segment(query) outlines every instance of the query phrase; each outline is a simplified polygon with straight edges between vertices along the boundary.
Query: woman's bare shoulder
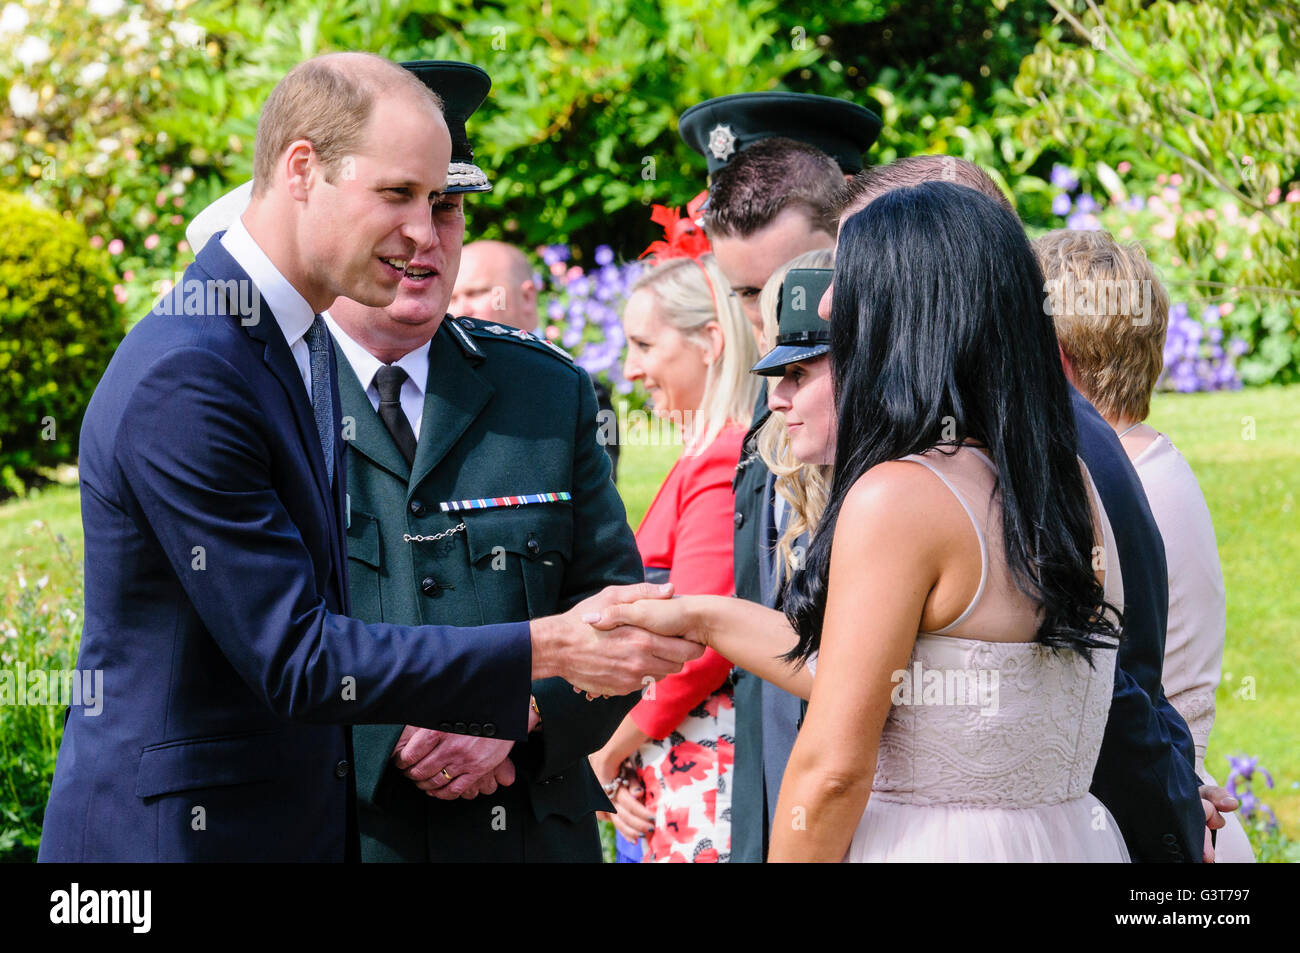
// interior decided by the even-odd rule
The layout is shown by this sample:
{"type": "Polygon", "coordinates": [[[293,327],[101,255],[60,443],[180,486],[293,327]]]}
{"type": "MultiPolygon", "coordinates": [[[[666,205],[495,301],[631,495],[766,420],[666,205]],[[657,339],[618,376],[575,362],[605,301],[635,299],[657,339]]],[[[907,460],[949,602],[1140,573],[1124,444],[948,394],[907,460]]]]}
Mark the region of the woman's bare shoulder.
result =
{"type": "Polygon", "coordinates": [[[876,465],[857,479],[846,495],[837,524],[837,531],[851,527],[855,533],[882,534],[909,542],[946,541],[949,534],[943,518],[954,507],[956,516],[961,514],[960,505],[939,477],[925,466],[914,461],[894,460],[876,465]]]}

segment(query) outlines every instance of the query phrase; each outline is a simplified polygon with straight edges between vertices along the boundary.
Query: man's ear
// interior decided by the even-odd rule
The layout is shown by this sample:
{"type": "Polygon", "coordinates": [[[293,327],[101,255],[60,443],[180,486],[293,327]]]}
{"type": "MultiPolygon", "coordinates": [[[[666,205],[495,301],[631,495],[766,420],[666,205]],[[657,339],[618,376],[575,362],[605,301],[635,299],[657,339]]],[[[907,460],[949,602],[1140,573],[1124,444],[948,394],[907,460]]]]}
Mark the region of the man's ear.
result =
{"type": "Polygon", "coordinates": [[[282,156],[281,168],[285,176],[286,185],[289,195],[297,201],[305,201],[319,168],[318,157],[311,142],[305,139],[299,139],[289,144],[282,156]]]}
{"type": "Polygon", "coordinates": [[[534,279],[530,277],[524,281],[519,286],[519,291],[521,303],[523,308],[536,310],[538,298],[538,289],[534,279]]]}
{"type": "Polygon", "coordinates": [[[1077,378],[1071,362],[1068,356],[1058,341],[1058,352],[1063,369],[1069,383],[1077,390],[1079,389],[1077,378]]]}

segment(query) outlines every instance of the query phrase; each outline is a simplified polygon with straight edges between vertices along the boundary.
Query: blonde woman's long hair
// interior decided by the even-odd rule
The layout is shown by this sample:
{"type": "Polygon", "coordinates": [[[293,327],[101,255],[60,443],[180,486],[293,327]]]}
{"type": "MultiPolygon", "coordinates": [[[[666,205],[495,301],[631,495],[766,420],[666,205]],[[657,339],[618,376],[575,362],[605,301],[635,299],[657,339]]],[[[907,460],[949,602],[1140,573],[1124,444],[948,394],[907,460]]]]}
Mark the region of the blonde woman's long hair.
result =
{"type": "MultiPolygon", "coordinates": [[[[802,463],[793,455],[784,413],[772,413],[758,434],[757,445],[761,458],[775,477],[775,489],[790,505],[790,514],[777,546],[778,564],[785,578],[802,568],[804,554],[795,548],[794,542],[801,534],[815,530],[828,502],[832,469],[830,465],[802,463]]],[[[766,282],[760,294],[759,305],[764,324],[764,336],[771,345],[777,340],[778,306],[781,286],[790,270],[797,268],[831,268],[834,261],[833,250],[819,249],[802,254],[783,265],[766,282]]],[[[781,378],[768,377],[769,392],[781,378]]]]}
{"type": "Polygon", "coordinates": [[[748,322],[711,254],[705,254],[698,259],[674,258],[653,265],[636,280],[630,291],[648,289],[653,293],[659,308],[659,316],[688,340],[703,346],[703,328],[711,321],[716,321],[721,329],[724,343],[719,359],[709,366],[701,405],[694,414],[685,453],[697,454],[710,445],[724,427],[732,423],[748,424],[762,383],[749,371],[758,359],[757,348],[748,322]]]}

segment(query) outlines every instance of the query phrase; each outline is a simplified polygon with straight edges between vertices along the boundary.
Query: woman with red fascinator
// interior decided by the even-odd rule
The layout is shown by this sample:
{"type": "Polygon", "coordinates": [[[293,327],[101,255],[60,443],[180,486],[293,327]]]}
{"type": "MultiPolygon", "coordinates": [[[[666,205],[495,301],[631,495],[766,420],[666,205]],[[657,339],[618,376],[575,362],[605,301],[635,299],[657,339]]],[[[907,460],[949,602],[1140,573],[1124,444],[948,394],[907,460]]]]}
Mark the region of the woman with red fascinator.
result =
{"type": "MultiPolygon", "coordinates": [[[[760,381],[748,372],[758,357],[750,328],[709,252],[708,239],[694,222],[696,199],[683,219],[674,211],[656,205],[652,219],[665,227],[665,239],[650,246],[651,266],[635,284],[622,318],[629,347],[623,374],[647,388],[656,416],[679,426],[684,450],[659,490],[635,536],[649,581],[672,581],[678,593],[732,595],[733,478],[760,381]]],[[[729,661],[711,650],[677,674],[648,686],[640,701],[603,749],[590,757],[594,770],[615,804],[614,826],[626,843],[641,840],[643,862],[724,862],[730,854],[729,787],[734,725],[729,661]]]]}

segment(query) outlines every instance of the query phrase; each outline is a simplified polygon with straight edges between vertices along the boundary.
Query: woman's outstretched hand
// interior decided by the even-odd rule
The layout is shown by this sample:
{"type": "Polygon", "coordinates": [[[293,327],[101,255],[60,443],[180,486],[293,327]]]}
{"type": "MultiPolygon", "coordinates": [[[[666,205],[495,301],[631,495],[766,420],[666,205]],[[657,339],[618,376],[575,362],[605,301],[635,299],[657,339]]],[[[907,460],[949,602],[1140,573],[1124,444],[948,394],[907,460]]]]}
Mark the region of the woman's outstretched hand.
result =
{"type": "Polygon", "coordinates": [[[658,635],[680,637],[708,646],[708,628],[700,617],[696,600],[689,597],[676,597],[671,599],[642,599],[638,601],[608,605],[598,615],[594,613],[582,619],[597,629],[609,631],[622,626],[641,629],[658,635]]]}

